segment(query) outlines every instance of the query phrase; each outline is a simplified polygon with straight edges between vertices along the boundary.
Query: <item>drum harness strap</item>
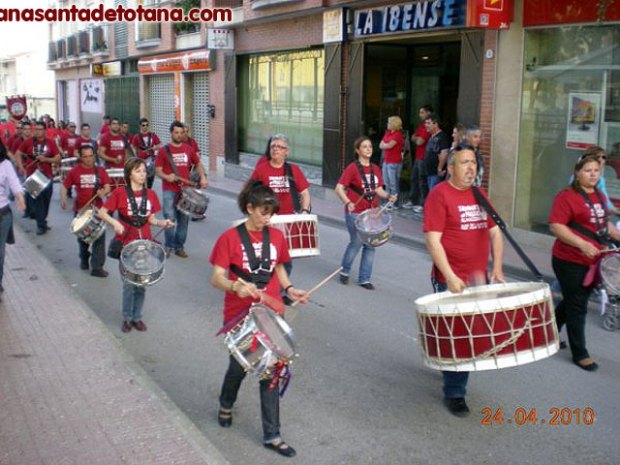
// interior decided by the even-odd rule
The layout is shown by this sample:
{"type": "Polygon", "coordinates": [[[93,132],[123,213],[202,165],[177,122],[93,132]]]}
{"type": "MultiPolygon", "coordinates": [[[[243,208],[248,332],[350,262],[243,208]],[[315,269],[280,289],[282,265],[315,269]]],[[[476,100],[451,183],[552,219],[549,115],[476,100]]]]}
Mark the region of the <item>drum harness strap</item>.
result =
{"type": "MultiPolygon", "coordinates": [[[[147,144],[144,144],[144,140],[141,136],[140,139],[142,142],[139,147],[141,151],[146,151],[152,147],[152,133],[148,131],[148,140],[147,144]]],[[[153,157],[153,153],[152,152],[147,158],[153,157]]]]}
{"type": "Polygon", "coordinates": [[[534,275],[538,281],[543,281],[543,276],[512,236],[509,232],[505,223],[503,220],[482,194],[476,186],[472,186],[472,191],[477,203],[484,208],[498,226],[519,256],[534,275]]]}
{"type": "Polygon", "coordinates": [[[608,245],[610,241],[607,223],[608,214],[604,200],[599,190],[595,188],[596,193],[600,204],[604,211],[603,223],[601,224],[593,204],[586,192],[580,188],[578,192],[584,199],[588,205],[596,222],[597,233],[592,232],[574,221],[570,222],[566,225],[578,232],[604,246],[608,245]]]}
{"type": "Polygon", "coordinates": [[[249,262],[251,274],[235,264],[231,264],[230,268],[235,274],[247,281],[255,284],[258,289],[264,289],[269,282],[274,272],[270,270],[271,266],[270,245],[270,237],[269,230],[266,226],[262,231],[262,238],[261,259],[259,260],[256,256],[251,239],[244,222],[236,227],[238,233],[249,262]]]}
{"type": "Polygon", "coordinates": [[[363,187],[363,191],[356,186],[352,185],[347,186],[347,187],[361,196],[364,196],[369,203],[372,203],[376,195],[375,190],[376,186],[375,182],[374,167],[372,163],[370,165],[370,183],[369,183],[362,166],[358,159],[355,163],[358,169],[363,187]]]}
{"type": "Polygon", "coordinates": [[[289,182],[289,187],[293,205],[294,210],[297,214],[301,212],[301,205],[299,195],[293,175],[291,165],[285,161],[284,164],[284,170],[289,182]]]}
{"type": "Polygon", "coordinates": [[[27,166],[29,167],[34,163],[38,165],[40,163],[38,159],[37,161],[37,156],[45,154],[47,150],[47,146],[46,141],[42,144],[37,143],[37,141],[36,137],[33,137],[33,153],[30,155],[26,154],[28,155],[26,156],[32,160],[30,164],[27,166]]]}
{"type": "Polygon", "coordinates": [[[147,207],[147,189],[143,187],[140,206],[138,206],[132,190],[130,186],[125,185],[124,187],[131,206],[132,214],[131,218],[125,216],[119,212],[118,213],[119,218],[129,225],[138,229],[141,239],[141,229],[149,219],[146,215],[147,207]]]}

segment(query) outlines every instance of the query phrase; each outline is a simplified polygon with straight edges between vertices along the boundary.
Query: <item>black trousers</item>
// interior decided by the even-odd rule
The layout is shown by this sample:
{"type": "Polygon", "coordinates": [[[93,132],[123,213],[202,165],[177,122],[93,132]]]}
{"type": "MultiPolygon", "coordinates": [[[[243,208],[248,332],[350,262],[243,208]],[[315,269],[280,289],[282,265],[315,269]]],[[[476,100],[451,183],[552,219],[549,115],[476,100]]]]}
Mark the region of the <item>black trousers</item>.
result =
{"type": "MultiPolygon", "coordinates": [[[[277,385],[273,390],[269,390],[272,379],[260,380],[261,413],[263,432],[263,442],[268,443],[280,438],[279,405],[279,391],[277,385]]],[[[221,407],[228,409],[232,408],[236,400],[241,383],[247,374],[242,367],[231,354],[228,369],[226,373],[222,387],[220,398],[220,403],[221,407]]]]}
{"type": "Polygon", "coordinates": [[[552,262],[553,269],[561,287],[563,299],[555,309],[558,332],[566,325],[568,338],[573,360],[577,362],[590,357],[586,347],[585,328],[588,302],[592,289],[584,287],[582,283],[588,271],[588,266],[566,261],[553,257],[552,262]]]}
{"type": "Polygon", "coordinates": [[[53,192],[53,183],[50,183],[48,187],[43,190],[36,199],[32,200],[31,204],[33,208],[38,229],[43,229],[47,228],[47,219],[49,211],[49,207],[53,192]]]}
{"type": "Polygon", "coordinates": [[[82,261],[86,262],[90,259],[90,266],[92,270],[102,270],[105,263],[105,249],[106,235],[105,231],[98,239],[91,244],[87,243],[78,238],[79,250],[79,256],[82,261]],[[92,255],[89,251],[89,247],[92,247],[92,255]]]}

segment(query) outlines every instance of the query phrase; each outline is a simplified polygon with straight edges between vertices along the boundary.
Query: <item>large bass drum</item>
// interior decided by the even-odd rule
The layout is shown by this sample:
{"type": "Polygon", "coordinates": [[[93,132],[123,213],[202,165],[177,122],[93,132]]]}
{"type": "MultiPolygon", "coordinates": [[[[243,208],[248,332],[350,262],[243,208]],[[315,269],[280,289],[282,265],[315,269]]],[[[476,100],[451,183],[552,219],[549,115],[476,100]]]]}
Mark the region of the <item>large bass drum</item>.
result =
{"type": "Polygon", "coordinates": [[[164,249],[161,245],[153,241],[141,239],[135,240],[123,247],[120,256],[119,264],[122,280],[136,286],[150,286],[155,284],[161,280],[164,274],[166,257],[164,249]]]}
{"type": "Polygon", "coordinates": [[[430,368],[447,371],[478,371],[517,366],[543,359],[555,354],[559,349],[558,335],[550,288],[546,283],[519,283],[494,284],[468,288],[461,294],[442,292],[421,297],[415,301],[419,331],[425,363],[430,368]]]}

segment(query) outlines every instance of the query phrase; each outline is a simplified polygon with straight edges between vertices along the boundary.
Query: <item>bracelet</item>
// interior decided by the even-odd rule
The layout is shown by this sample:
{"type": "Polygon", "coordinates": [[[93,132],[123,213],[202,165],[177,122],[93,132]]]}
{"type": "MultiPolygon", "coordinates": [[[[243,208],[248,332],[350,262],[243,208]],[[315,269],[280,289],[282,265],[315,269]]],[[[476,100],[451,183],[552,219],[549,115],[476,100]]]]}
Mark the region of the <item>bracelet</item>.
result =
{"type": "Polygon", "coordinates": [[[284,289],[285,293],[289,294],[288,293],[289,289],[293,288],[294,286],[291,284],[284,289]]]}
{"type": "Polygon", "coordinates": [[[306,213],[309,214],[310,212],[310,210],[308,209],[302,209],[301,211],[302,213],[306,213]]]}

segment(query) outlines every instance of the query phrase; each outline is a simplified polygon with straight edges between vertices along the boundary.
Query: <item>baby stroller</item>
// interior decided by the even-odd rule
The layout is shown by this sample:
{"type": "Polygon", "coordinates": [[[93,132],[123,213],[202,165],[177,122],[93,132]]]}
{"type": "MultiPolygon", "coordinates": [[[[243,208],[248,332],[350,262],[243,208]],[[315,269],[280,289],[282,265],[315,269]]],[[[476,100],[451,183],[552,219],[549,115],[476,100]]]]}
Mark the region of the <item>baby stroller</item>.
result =
{"type": "Polygon", "coordinates": [[[602,324],[603,328],[609,331],[614,331],[620,328],[620,253],[611,253],[602,258],[600,264],[600,274],[602,286],[600,290],[601,294],[602,313],[603,319],[602,324]]]}

